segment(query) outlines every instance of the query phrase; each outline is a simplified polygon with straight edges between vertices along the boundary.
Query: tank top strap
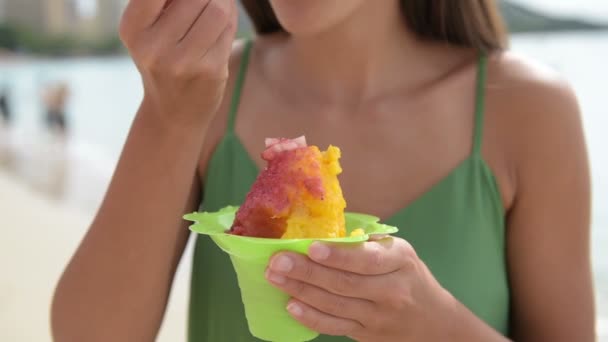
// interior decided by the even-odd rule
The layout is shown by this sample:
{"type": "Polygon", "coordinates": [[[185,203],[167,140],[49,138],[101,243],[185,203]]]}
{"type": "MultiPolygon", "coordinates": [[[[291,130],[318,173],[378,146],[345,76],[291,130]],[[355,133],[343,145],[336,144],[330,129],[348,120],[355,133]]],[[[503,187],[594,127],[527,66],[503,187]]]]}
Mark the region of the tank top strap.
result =
{"type": "Polygon", "coordinates": [[[485,102],[485,97],[487,73],[487,55],[483,54],[479,57],[477,76],[475,110],[473,145],[473,155],[479,155],[481,152],[483,137],[485,102]]]}
{"type": "Polygon", "coordinates": [[[236,118],[240,102],[242,90],[245,82],[245,79],[249,62],[250,54],[253,42],[250,40],[246,40],[237,77],[232,96],[230,109],[228,119],[227,129],[230,134],[234,132],[236,118]]]}

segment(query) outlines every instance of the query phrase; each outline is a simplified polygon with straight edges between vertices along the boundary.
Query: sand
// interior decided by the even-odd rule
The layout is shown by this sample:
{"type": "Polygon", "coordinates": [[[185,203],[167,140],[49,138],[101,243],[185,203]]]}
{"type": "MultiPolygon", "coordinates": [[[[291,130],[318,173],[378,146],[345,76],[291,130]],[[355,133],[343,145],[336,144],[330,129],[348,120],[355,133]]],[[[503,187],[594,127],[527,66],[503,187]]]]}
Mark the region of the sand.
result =
{"type": "Polygon", "coordinates": [[[9,176],[3,173],[0,177],[0,227],[2,234],[0,241],[0,269],[4,271],[0,284],[0,339],[7,341],[43,341],[50,340],[49,329],[49,307],[54,287],[67,261],[76,247],[89,221],[87,216],[61,207],[61,205],[37,195],[22,184],[15,183],[9,176]]]}
{"type": "MultiPolygon", "coordinates": [[[[9,158],[5,154],[0,156],[0,187],[0,269],[2,273],[0,280],[0,341],[51,341],[49,322],[49,310],[54,288],[65,266],[85,233],[103,194],[103,189],[108,180],[91,179],[90,172],[88,178],[73,175],[88,173],[83,170],[77,171],[62,157],[52,162],[37,160],[37,165],[23,166],[29,163],[9,158]],[[42,169],[47,176],[43,178],[31,176],[42,169]],[[96,184],[83,189],[82,184],[96,184]],[[65,182],[66,174],[71,182],[65,182]],[[31,172],[22,172],[28,168],[31,172]]],[[[185,341],[187,302],[191,253],[188,249],[184,264],[180,266],[165,320],[157,341],[185,341]]]]}

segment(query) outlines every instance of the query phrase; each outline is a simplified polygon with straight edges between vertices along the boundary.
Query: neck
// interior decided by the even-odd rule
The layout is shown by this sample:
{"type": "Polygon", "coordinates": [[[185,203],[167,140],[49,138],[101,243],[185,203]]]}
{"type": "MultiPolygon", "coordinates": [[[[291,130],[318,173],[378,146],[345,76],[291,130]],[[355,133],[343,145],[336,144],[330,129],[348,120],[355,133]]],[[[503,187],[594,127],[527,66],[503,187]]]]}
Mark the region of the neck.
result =
{"type": "Polygon", "coordinates": [[[359,102],[398,87],[403,84],[404,79],[414,80],[421,61],[425,61],[423,45],[407,28],[399,6],[399,1],[368,1],[366,5],[344,22],[327,31],[313,35],[291,35],[272,60],[272,65],[277,73],[278,79],[283,79],[285,74],[290,75],[290,82],[297,83],[300,94],[306,94],[324,102],[359,102]]]}

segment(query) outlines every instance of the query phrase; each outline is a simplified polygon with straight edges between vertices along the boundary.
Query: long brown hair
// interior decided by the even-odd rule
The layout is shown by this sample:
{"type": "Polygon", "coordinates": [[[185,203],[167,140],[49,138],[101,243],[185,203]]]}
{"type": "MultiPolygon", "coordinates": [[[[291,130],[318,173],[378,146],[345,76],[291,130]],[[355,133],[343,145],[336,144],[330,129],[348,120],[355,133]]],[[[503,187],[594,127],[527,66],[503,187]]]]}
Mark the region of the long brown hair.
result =
{"type": "MultiPolygon", "coordinates": [[[[486,52],[496,50],[505,49],[508,45],[507,31],[495,0],[401,0],[401,5],[404,18],[410,29],[420,37],[473,48],[486,52]]],[[[263,34],[284,31],[275,14],[268,0],[241,0],[259,34],[263,34]]]]}

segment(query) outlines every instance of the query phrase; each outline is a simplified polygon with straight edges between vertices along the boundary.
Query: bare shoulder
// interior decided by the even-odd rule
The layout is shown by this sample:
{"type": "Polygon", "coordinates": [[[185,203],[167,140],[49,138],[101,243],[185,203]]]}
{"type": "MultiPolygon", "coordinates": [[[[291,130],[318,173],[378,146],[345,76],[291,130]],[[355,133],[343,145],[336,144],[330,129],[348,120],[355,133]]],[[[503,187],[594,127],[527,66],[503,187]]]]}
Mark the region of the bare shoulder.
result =
{"type": "Polygon", "coordinates": [[[205,142],[201,151],[201,155],[199,161],[199,178],[203,181],[205,177],[207,166],[216,148],[221,141],[227,129],[228,118],[236,82],[242,62],[244,52],[247,40],[237,40],[233,43],[231,56],[229,62],[229,77],[221,104],[214,119],[211,124],[206,134],[205,142]]]}
{"type": "Polygon", "coordinates": [[[589,341],[593,340],[593,300],[589,262],[590,181],[589,166],[579,108],[573,89],[560,75],[535,61],[510,53],[492,55],[487,86],[489,130],[497,136],[508,159],[511,179],[513,201],[508,213],[506,236],[510,285],[512,296],[512,333],[515,340],[589,341]],[[559,281],[568,273],[569,282],[559,281]],[[558,308],[570,308],[565,314],[558,308]]]}
{"type": "Polygon", "coordinates": [[[578,103],[575,93],[569,83],[560,75],[549,67],[526,57],[510,52],[502,52],[490,56],[487,86],[487,92],[491,99],[499,104],[498,112],[507,111],[510,118],[514,120],[520,120],[524,119],[529,123],[537,122],[542,123],[547,120],[555,121],[570,120],[579,116],[578,103]]]}
{"type": "Polygon", "coordinates": [[[537,62],[510,52],[504,52],[492,55],[489,60],[488,75],[486,86],[488,109],[490,120],[500,127],[508,140],[532,144],[541,148],[546,144],[539,144],[538,140],[549,141],[556,139],[582,139],[579,107],[577,97],[569,83],[557,73],[549,68],[537,62]]]}
{"type": "Polygon", "coordinates": [[[503,191],[510,203],[517,195],[517,189],[522,183],[522,179],[530,174],[529,170],[546,170],[552,167],[559,167],[564,165],[555,164],[556,159],[561,163],[575,160],[579,163],[583,163],[585,159],[576,157],[585,154],[584,141],[580,111],[577,98],[570,84],[554,70],[533,60],[511,52],[500,52],[490,56],[488,66],[488,78],[486,84],[486,130],[487,152],[503,172],[503,191]]]}

